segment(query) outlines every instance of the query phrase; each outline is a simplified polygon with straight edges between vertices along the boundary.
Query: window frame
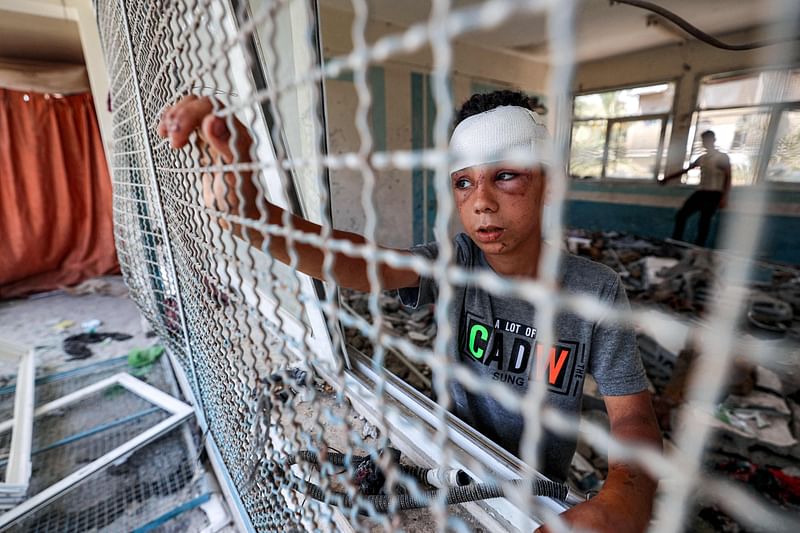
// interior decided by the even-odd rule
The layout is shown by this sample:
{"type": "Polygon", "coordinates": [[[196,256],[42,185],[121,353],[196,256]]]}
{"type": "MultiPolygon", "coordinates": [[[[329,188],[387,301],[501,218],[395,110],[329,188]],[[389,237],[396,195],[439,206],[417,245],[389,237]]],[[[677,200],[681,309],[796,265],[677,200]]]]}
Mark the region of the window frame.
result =
{"type": "MultiPolygon", "coordinates": [[[[652,179],[657,179],[661,170],[661,165],[666,134],[666,130],[670,119],[670,113],[662,113],[660,114],[653,114],[606,119],[606,133],[603,159],[600,179],[606,179],[644,181],[650,181],[651,178],[645,177],[630,177],[608,175],[607,171],[610,142],[612,129],[615,124],[621,124],[627,122],[631,122],[651,120],[661,120],[658,146],[655,161],[655,168],[652,179]]],[[[589,119],[592,120],[601,120],[599,119],[589,119]]]]}
{"type": "MultiPolygon", "coordinates": [[[[120,372],[35,408],[28,422],[32,424],[36,418],[53,413],[115,386],[121,387],[167,413],[167,417],[85,465],[76,469],[0,515],[0,530],[9,526],[62,495],[93,474],[123,458],[174,429],[191,417],[195,411],[192,406],[125,372],[120,372]]],[[[2,431],[6,431],[17,421],[11,420],[3,423],[2,431]]]]}
{"type": "MultiPolygon", "coordinates": [[[[371,359],[349,345],[349,358],[353,363],[353,369],[345,372],[345,391],[353,406],[368,420],[377,425],[385,422],[392,441],[405,455],[430,466],[439,465],[443,451],[436,441],[436,426],[439,422],[438,405],[385,368],[385,393],[388,397],[387,408],[379,413],[371,388],[378,376],[373,367],[371,359]],[[411,415],[420,424],[416,427],[410,426],[407,421],[411,415]]],[[[448,432],[448,445],[451,450],[457,450],[464,457],[469,457],[497,479],[507,480],[527,476],[547,479],[510,453],[450,413],[444,413],[448,432]]],[[[464,508],[489,531],[531,531],[543,524],[543,518],[533,513],[528,515],[509,498],[497,498],[462,504],[464,508]]],[[[551,512],[560,514],[584,500],[584,496],[570,487],[566,503],[544,497],[538,497],[540,504],[551,512]]],[[[478,482],[490,482],[478,475],[456,457],[450,455],[450,467],[465,470],[478,482]]]]}
{"type": "Polygon", "coordinates": [[[728,71],[699,73],[695,79],[695,98],[692,113],[690,131],[694,132],[693,138],[687,138],[687,148],[684,157],[684,163],[692,161],[701,154],[694,153],[694,146],[697,133],[699,120],[703,112],[742,109],[758,110],[767,114],[767,125],[764,131],[758,150],[759,156],[756,160],[751,182],[734,186],[741,188],[764,185],[772,189],[785,190],[795,190],[800,189],[800,182],[769,180],[766,174],[775,146],[776,137],[781,115],[784,111],[796,109],[800,111],[800,97],[796,100],[776,102],[758,102],[751,104],[737,105],[700,107],[701,91],[705,80],[711,80],[715,81],[740,78],[772,71],[785,71],[800,70],[800,63],[787,64],[739,69],[728,71]]]}
{"type": "MultiPolygon", "coordinates": [[[[783,113],[795,111],[800,113],[800,101],[794,101],[782,105],[774,109],[770,117],[770,126],[764,140],[768,140],[770,149],[769,157],[765,158],[764,167],[764,172],[766,173],[769,167],[770,160],[774,154],[776,139],[777,141],[777,131],[780,124],[780,120],[783,113]]],[[[800,180],[792,182],[792,181],[773,180],[767,179],[765,175],[765,182],[774,187],[784,187],[796,189],[800,189],[800,180]]]]}
{"type": "MultiPolygon", "coordinates": [[[[287,329],[286,336],[300,343],[305,342],[329,365],[335,367],[337,354],[343,352],[332,345],[333,336],[327,327],[322,309],[328,289],[325,284],[298,271],[296,277],[289,282],[298,284],[297,288],[304,300],[316,298],[318,302],[306,301],[300,303],[304,317],[296,317],[285,309],[280,297],[274,298],[246,276],[240,276],[234,265],[224,267],[228,276],[239,284],[248,303],[258,309],[268,319],[278,319],[287,329]]],[[[229,54],[239,56],[239,63],[243,68],[234,70],[231,81],[239,87],[240,94],[245,94],[245,88],[251,87],[258,91],[266,90],[269,83],[258,35],[255,31],[249,34],[248,38],[232,49],[229,54]]],[[[297,187],[298,179],[292,169],[287,169],[286,191],[277,175],[264,179],[263,187],[272,200],[294,214],[307,219],[306,206],[297,187]]],[[[264,160],[276,160],[275,144],[280,142],[285,153],[289,153],[285,132],[281,131],[278,139],[274,138],[272,132],[274,121],[269,100],[263,100],[255,111],[255,135],[264,140],[258,144],[258,158],[264,160]]],[[[237,14],[243,9],[251,21],[254,15],[247,0],[228,0],[224,6],[220,6],[225,21],[238,31],[240,24],[237,14]]],[[[312,30],[317,53],[321,55],[318,18],[318,6],[315,0],[306,0],[316,22],[312,30]]],[[[319,119],[322,132],[327,131],[326,115],[324,107],[324,88],[320,81],[319,88],[321,111],[319,119]]],[[[330,214],[330,184],[328,171],[324,168],[323,183],[327,190],[329,200],[326,208],[330,214]]],[[[318,148],[322,156],[327,155],[326,137],[322,135],[318,148]]],[[[231,236],[238,250],[249,246],[240,238],[231,236]]],[[[302,360],[302,355],[293,346],[288,347],[302,360]]],[[[261,252],[251,248],[243,253],[253,252],[266,256],[261,252]]],[[[275,169],[268,170],[264,169],[262,173],[278,173],[275,169]]]]}
{"type": "MultiPolygon", "coordinates": [[[[651,183],[657,181],[659,175],[663,174],[663,164],[666,158],[664,153],[665,141],[671,132],[667,131],[669,125],[674,124],[675,104],[678,96],[679,84],[677,79],[662,79],[653,81],[647,81],[575,92],[572,95],[572,114],[570,132],[570,154],[567,165],[571,166],[574,125],[582,122],[605,121],[606,125],[600,175],[592,178],[596,180],[609,183],[651,183]],[[655,120],[662,120],[656,157],[656,167],[651,177],[628,177],[608,175],[607,169],[610,137],[613,124],[632,121],[645,120],[655,120]],[[661,113],[650,113],[639,115],[628,115],[617,117],[587,117],[575,118],[575,101],[577,97],[659,85],[672,85],[673,93],[669,109],[661,113]]],[[[575,179],[581,179],[572,175],[568,166],[568,174],[575,179]]]]}
{"type": "MultiPolygon", "coordinates": [[[[248,304],[252,305],[266,318],[280,317],[284,326],[283,336],[305,343],[319,358],[309,362],[301,347],[287,343],[287,350],[303,368],[310,366],[331,385],[339,385],[334,372],[339,362],[343,367],[344,384],[343,391],[358,413],[378,424],[380,419],[375,412],[375,406],[379,405],[372,384],[376,376],[363,358],[355,364],[350,358],[355,353],[353,347],[346,344],[341,320],[337,317],[331,322],[339,329],[340,347],[334,344],[335,337],[324,314],[326,291],[333,289],[298,271],[297,276],[303,298],[302,306],[308,321],[289,315],[278,300],[263,292],[234,266],[225,266],[226,274],[240,289],[248,304]]],[[[404,454],[434,464],[444,451],[432,438],[416,439],[407,437],[406,433],[431,435],[430,424],[432,420],[438,422],[437,405],[384,367],[387,386],[384,391],[385,403],[389,405],[388,432],[396,439],[395,444],[404,454]],[[401,405],[410,411],[404,416],[396,416],[401,405]]],[[[459,437],[450,440],[450,449],[472,458],[488,472],[499,472],[504,479],[526,475],[541,476],[472,428],[448,415],[445,420],[448,432],[459,437]],[[468,442],[483,444],[482,453],[475,452],[476,447],[468,442]]],[[[541,517],[526,514],[505,497],[463,506],[477,521],[493,524],[492,530],[510,526],[531,530],[541,525],[541,517]]],[[[246,88],[253,87],[259,90],[266,88],[267,78],[254,31],[248,39],[240,43],[229,52],[238,65],[247,65],[244,69],[237,68],[231,79],[241,94],[248,94],[246,88]],[[254,59],[250,62],[245,61],[247,54],[254,59]]],[[[219,471],[229,492],[229,500],[246,530],[254,532],[249,515],[241,502],[235,485],[228,474],[228,466],[219,455],[214,435],[210,431],[203,411],[196,418],[204,433],[215,470],[219,471]]],[[[295,214],[304,216],[304,206],[295,174],[288,172],[288,191],[284,191],[278,178],[265,180],[264,188],[272,199],[295,214]]],[[[275,159],[275,142],[286,143],[285,133],[275,140],[271,131],[272,119],[268,102],[264,102],[253,111],[256,115],[254,134],[264,140],[259,144],[259,158],[275,159]]],[[[325,78],[319,84],[321,140],[320,153],[326,154],[327,124],[325,78]]],[[[247,0],[229,0],[215,9],[223,10],[224,21],[238,30],[240,22],[236,16],[237,10],[247,0]]],[[[567,503],[542,497],[544,506],[553,512],[560,513],[582,500],[580,495],[571,488],[567,503]]],[[[317,0],[307,0],[314,20],[313,30],[320,59],[322,49],[319,6],[317,0]]],[[[173,364],[182,390],[197,405],[195,396],[182,366],[173,364]]],[[[325,168],[325,184],[328,189],[328,203],[323,208],[332,213],[329,174],[325,168]]],[[[331,507],[335,519],[343,518],[337,507],[331,507]]],[[[238,238],[232,237],[238,249],[247,243],[238,238]]],[[[456,457],[451,457],[451,465],[461,466],[456,457]]],[[[252,17],[249,6],[245,4],[248,14],[252,17]]]]}
{"type": "Polygon", "coordinates": [[[0,487],[0,497],[7,501],[0,503],[0,509],[4,512],[25,501],[32,471],[31,455],[34,418],[35,376],[36,371],[34,349],[0,337],[0,360],[16,365],[17,371],[17,379],[15,385],[13,410],[11,419],[0,422],[0,433],[10,431],[11,435],[5,471],[0,487]]]}

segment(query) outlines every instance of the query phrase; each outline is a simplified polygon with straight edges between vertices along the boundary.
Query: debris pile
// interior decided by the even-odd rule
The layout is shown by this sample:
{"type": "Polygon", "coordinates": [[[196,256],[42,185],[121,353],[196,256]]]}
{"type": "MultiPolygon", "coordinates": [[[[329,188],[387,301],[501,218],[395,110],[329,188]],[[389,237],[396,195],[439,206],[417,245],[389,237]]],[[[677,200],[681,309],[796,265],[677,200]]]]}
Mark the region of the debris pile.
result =
{"type": "MultiPolygon", "coordinates": [[[[769,368],[754,365],[742,357],[737,359],[730,373],[729,383],[710,421],[714,432],[705,457],[705,467],[717,475],[746,484],[777,505],[798,512],[800,504],[800,269],[758,261],[754,265],[753,280],[747,288],[747,306],[739,324],[739,333],[774,344],[776,357],[769,368]]],[[[732,259],[718,253],[677,243],[643,239],[611,232],[595,233],[571,231],[565,239],[570,252],[604,263],[618,272],[634,305],[657,307],[697,324],[704,317],[718,281],[716,271],[719,262],[732,259]]],[[[687,385],[697,353],[691,343],[672,353],[650,337],[639,335],[639,347],[652,387],[656,412],[668,449],[672,444],[672,436],[696,407],[687,398],[687,385]]],[[[597,490],[606,471],[605,457],[598,456],[589,446],[579,444],[571,480],[583,490],[597,490]]],[[[695,531],[745,531],[740,525],[714,507],[703,507],[692,519],[689,529],[695,531]]],[[[603,410],[602,402],[584,401],[585,416],[598,416],[603,410]]],[[[584,391],[588,398],[599,398],[588,385],[584,391]]]]}
{"type": "Polygon", "coordinates": [[[618,273],[632,302],[663,305],[680,314],[699,314],[703,312],[715,280],[712,252],[699,249],[686,249],[666,242],[609,232],[588,233],[580,230],[571,230],[566,238],[566,245],[570,252],[607,265],[618,273]]]}
{"type": "MultiPolygon", "coordinates": [[[[570,252],[607,265],[620,275],[631,303],[659,307],[689,318],[699,318],[704,315],[718,281],[716,271],[719,261],[742,260],[731,256],[722,255],[717,252],[676,242],[642,238],[613,232],[589,232],[582,230],[570,230],[565,238],[566,247],[570,252]]],[[[800,268],[762,261],[753,261],[753,280],[748,289],[747,311],[742,318],[742,330],[760,337],[785,337],[795,342],[800,342],[800,268]]]]}
{"type": "MultiPolygon", "coordinates": [[[[414,310],[410,310],[402,306],[397,297],[391,294],[380,295],[379,304],[382,312],[384,332],[391,335],[403,337],[420,346],[431,347],[436,335],[437,328],[433,314],[433,306],[424,306],[414,310]]],[[[388,348],[384,356],[387,370],[402,379],[421,392],[429,396],[432,394],[431,371],[427,365],[415,363],[394,348],[388,348]]],[[[342,306],[344,310],[372,322],[372,316],[369,310],[369,294],[342,288],[342,306]]],[[[345,327],[346,343],[369,357],[373,356],[374,350],[372,342],[353,327],[345,327]]]]}

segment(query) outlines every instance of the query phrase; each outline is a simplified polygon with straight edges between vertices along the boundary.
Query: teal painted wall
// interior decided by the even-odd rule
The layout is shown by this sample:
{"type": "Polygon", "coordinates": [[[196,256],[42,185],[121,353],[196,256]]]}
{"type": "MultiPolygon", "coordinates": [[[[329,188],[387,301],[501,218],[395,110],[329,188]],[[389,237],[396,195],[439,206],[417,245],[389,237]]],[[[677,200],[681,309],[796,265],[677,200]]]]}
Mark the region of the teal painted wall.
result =
{"type": "MultiPolygon", "coordinates": [[[[418,151],[426,148],[425,123],[425,75],[420,73],[412,72],[410,77],[412,106],[411,124],[412,150],[418,151]]],[[[427,177],[423,168],[415,167],[412,172],[413,218],[413,244],[425,243],[426,239],[425,211],[427,207],[425,197],[425,192],[427,177]]]]}
{"type": "MultiPolygon", "coordinates": [[[[694,189],[686,187],[659,187],[654,185],[587,182],[574,181],[571,185],[571,190],[582,198],[571,198],[565,205],[565,224],[571,227],[593,230],[617,231],[661,239],[671,236],[676,212],[684,200],[694,189]],[[593,194],[618,196],[615,200],[624,199],[632,200],[632,195],[647,195],[649,201],[635,204],[586,199],[593,194]]],[[[766,217],[758,251],[759,258],[786,263],[800,264],[800,216],[785,213],[800,205],[800,191],[786,190],[770,190],[769,195],[769,205],[773,206],[773,212],[766,217]]],[[[716,246],[719,240],[720,230],[732,217],[753,217],[742,212],[723,210],[716,215],[712,224],[708,245],[716,246]]],[[[738,188],[734,190],[734,203],[746,203],[753,191],[746,188],[738,188]]],[[[688,222],[684,238],[689,242],[693,241],[697,231],[697,214],[688,222]]]]}
{"type": "MultiPolygon", "coordinates": [[[[418,72],[411,72],[410,76],[411,114],[411,144],[413,151],[434,147],[434,126],[436,118],[436,107],[433,95],[432,79],[430,75],[418,72]]],[[[437,209],[434,171],[430,169],[415,168],[412,172],[413,216],[413,244],[420,244],[434,240],[434,231],[437,209]]],[[[449,86],[452,99],[453,93],[453,87],[451,82],[449,86]]]]}

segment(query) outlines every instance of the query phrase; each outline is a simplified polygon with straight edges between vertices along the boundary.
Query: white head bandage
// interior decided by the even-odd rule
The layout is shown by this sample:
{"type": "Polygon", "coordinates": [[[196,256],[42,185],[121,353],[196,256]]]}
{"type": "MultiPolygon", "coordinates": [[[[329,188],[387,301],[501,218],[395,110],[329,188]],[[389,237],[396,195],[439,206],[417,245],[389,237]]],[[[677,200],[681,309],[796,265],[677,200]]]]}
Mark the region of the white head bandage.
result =
{"type": "Polygon", "coordinates": [[[546,165],[550,163],[550,137],[542,119],[534,111],[518,106],[502,106],[469,117],[458,124],[451,137],[449,152],[450,158],[449,173],[469,167],[505,161],[513,162],[528,166],[539,164],[546,165]]]}

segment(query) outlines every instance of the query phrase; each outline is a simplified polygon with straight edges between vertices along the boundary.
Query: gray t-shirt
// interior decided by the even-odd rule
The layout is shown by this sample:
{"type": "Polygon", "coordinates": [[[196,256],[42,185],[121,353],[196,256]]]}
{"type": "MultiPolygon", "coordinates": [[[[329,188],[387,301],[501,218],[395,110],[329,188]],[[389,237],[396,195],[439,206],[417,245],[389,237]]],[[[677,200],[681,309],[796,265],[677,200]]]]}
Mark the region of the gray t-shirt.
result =
{"type": "MultiPolygon", "coordinates": [[[[555,345],[546,351],[536,341],[535,307],[522,299],[495,296],[473,286],[455,286],[449,319],[455,333],[449,350],[454,358],[485,379],[505,383],[523,394],[528,389],[529,377],[534,370],[547,382],[546,404],[574,415],[580,414],[585,372],[590,372],[598,383],[600,393],[609,396],[632,394],[645,390],[647,385],[633,330],[613,323],[591,322],[569,312],[560,312],[555,319],[555,345]]],[[[450,380],[448,385],[454,414],[515,455],[520,455],[519,446],[523,428],[523,418],[519,413],[506,410],[491,395],[470,393],[459,383],[450,380]]],[[[588,294],[617,307],[628,307],[628,301],[619,278],[613,270],[601,264],[565,253],[562,258],[560,289],[564,292],[588,294]]],[[[551,479],[565,481],[576,445],[574,439],[566,439],[545,431],[539,454],[541,471],[551,479]]],[[[459,233],[454,240],[456,264],[469,270],[490,269],[482,252],[467,235],[459,233]]],[[[433,279],[422,278],[418,287],[398,290],[402,304],[412,307],[435,302],[438,290],[433,279]]],[[[411,248],[412,253],[433,259],[439,251],[435,242],[411,248]]]]}

